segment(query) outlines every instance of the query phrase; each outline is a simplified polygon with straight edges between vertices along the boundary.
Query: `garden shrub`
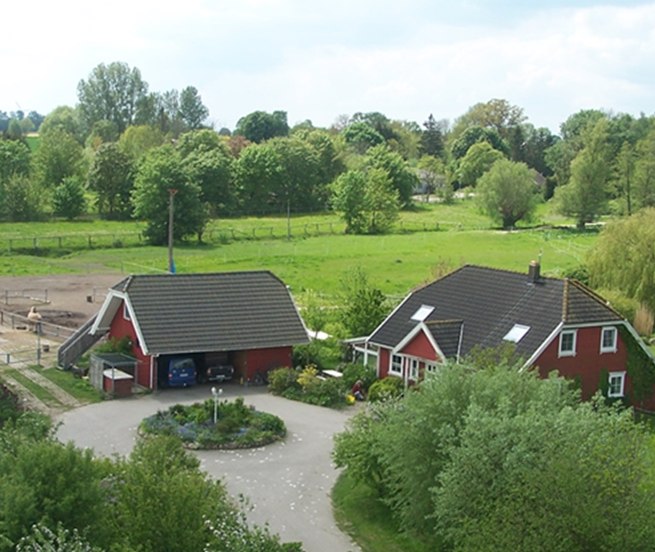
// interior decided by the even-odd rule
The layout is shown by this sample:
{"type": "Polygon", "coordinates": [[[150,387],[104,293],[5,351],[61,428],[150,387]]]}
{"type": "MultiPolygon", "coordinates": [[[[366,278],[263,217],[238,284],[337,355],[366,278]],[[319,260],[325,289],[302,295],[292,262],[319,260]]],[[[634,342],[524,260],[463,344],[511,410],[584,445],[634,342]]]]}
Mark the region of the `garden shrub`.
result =
{"type": "Polygon", "coordinates": [[[368,400],[373,402],[386,400],[392,398],[402,395],[404,387],[403,380],[400,378],[391,376],[377,381],[370,386],[368,394],[368,400]]]}
{"type": "Polygon", "coordinates": [[[298,372],[295,370],[290,368],[282,367],[270,371],[268,375],[269,389],[274,394],[282,395],[287,389],[292,388],[300,389],[298,382],[298,372]]]}
{"type": "Polygon", "coordinates": [[[213,399],[190,405],[175,405],[166,411],[160,411],[142,421],[140,428],[144,434],[169,435],[179,438],[188,446],[204,448],[241,448],[259,446],[272,442],[286,436],[286,427],[281,419],[271,414],[257,411],[245,405],[243,398],[239,397],[234,402],[222,401],[217,405],[217,423],[213,424],[214,406],[213,399]]]}
{"type": "Polygon", "coordinates": [[[377,380],[376,370],[372,367],[366,366],[362,364],[351,364],[342,365],[341,370],[343,375],[342,380],[346,389],[350,390],[355,383],[359,380],[361,380],[363,385],[364,390],[368,390],[373,383],[377,380]]]}

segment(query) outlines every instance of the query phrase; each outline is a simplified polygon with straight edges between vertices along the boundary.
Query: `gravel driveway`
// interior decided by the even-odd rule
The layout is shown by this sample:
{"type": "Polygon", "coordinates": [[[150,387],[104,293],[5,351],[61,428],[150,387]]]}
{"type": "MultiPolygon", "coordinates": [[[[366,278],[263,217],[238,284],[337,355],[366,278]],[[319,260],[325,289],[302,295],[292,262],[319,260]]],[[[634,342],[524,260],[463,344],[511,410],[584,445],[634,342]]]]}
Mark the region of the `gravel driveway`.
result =
{"type": "MultiPolygon", "coordinates": [[[[354,410],[339,411],[307,405],[270,395],[262,388],[245,388],[232,384],[223,386],[225,398],[244,396],[246,403],[281,417],[287,425],[288,433],[286,441],[257,449],[233,451],[200,451],[196,453],[206,471],[214,477],[223,479],[232,496],[244,495],[252,507],[247,518],[257,524],[268,523],[272,532],[279,534],[284,541],[301,541],[306,552],[344,552],[359,550],[335,525],[332,514],[330,492],[338,473],[331,462],[332,435],[342,429],[354,410]]],[[[77,446],[93,448],[100,455],[128,454],[135,442],[137,425],[145,417],[177,403],[190,403],[211,397],[210,386],[199,386],[189,389],[164,391],[141,397],[102,402],[69,411],[59,417],[58,437],[62,442],[73,441],[77,446]]]]}

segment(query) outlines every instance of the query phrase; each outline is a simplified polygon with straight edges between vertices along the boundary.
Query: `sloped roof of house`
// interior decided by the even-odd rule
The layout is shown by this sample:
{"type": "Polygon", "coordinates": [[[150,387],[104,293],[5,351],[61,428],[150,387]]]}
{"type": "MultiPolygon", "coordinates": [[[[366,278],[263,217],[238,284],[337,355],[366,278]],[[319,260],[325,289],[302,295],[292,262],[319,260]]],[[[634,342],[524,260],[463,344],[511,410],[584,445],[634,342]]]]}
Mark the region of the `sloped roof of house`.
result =
{"type": "Polygon", "coordinates": [[[447,357],[456,356],[457,350],[453,344],[455,335],[453,321],[461,321],[461,341],[458,352],[464,356],[476,346],[485,348],[498,346],[506,340],[513,328],[520,337],[515,341],[517,355],[527,359],[544,343],[560,323],[573,325],[591,323],[621,321],[622,317],[600,297],[581,283],[573,280],[541,277],[529,278],[528,274],[471,265],[467,265],[442,278],[411,292],[389,317],[371,334],[367,342],[391,348],[396,347],[417,324],[424,324],[433,335],[447,357]],[[421,308],[434,307],[424,321],[417,321],[415,315],[421,308]],[[441,327],[449,329],[448,335],[439,335],[435,329],[441,327]]]}
{"type": "Polygon", "coordinates": [[[286,285],[269,271],[249,271],[202,274],[166,274],[129,276],[112,288],[98,316],[97,329],[107,328],[120,305],[125,301],[145,353],[162,354],[256,349],[295,345],[309,342],[307,332],[286,285]]]}

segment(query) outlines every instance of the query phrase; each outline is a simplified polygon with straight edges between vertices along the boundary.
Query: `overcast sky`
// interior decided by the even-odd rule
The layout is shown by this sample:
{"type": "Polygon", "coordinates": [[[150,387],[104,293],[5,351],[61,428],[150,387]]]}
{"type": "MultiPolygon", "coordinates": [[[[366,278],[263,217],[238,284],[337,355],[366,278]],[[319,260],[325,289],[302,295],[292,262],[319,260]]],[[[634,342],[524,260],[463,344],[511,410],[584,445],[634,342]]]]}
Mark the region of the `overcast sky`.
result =
{"type": "Polygon", "coordinates": [[[431,112],[438,119],[454,120],[475,103],[499,97],[523,108],[530,122],[557,131],[561,122],[580,109],[595,108],[638,114],[655,114],[655,2],[631,1],[407,0],[403,1],[371,0],[115,0],[111,2],[34,0],[3,2],[0,8],[0,68],[0,111],[33,110],[46,114],[59,105],[76,105],[78,84],[97,64],[119,61],[138,67],[151,92],[196,86],[215,126],[233,128],[240,117],[256,110],[287,110],[290,125],[309,118],[316,126],[330,126],[339,115],[378,110],[393,119],[424,121],[431,112]]]}

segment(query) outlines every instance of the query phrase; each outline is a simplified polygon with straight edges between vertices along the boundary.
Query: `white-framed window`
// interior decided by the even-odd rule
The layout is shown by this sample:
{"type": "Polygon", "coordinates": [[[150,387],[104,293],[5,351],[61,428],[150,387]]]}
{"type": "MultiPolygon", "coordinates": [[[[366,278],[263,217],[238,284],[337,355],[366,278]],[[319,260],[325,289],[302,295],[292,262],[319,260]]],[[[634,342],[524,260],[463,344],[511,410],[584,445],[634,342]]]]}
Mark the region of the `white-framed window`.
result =
{"type": "Polygon", "coordinates": [[[415,380],[413,381],[418,381],[419,377],[419,360],[417,359],[411,359],[410,366],[410,376],[409,374],[410,379],[415,380]]]}
{"type": "Polygon", "coordinates": [[[425,364],[425,368],[424,377],[428,375],[428,374],[433,375],[437,373],[438,367],[436,363],[430,362],[426,362],[425,364]]]}
{"type": "Polygon", "coordinates": [[[560,333],[559,346],[559,351],[558,353],[560,357],[567,356],[575,356],[576,352],[576,346],[577,330],[565,330],[560,333]]]}
{"type": "Polygon", "coordinates": [[[623,397],[624,395],[625,379],[626,371],[620,372],[610,372],[608,378],[608,397],[623,397]]]}
{"type": "Polygon", "coordinates": [[[401,356],[393,354],[391,358],[391,361],[389,373],[392,374],[402,376],[402,366],[403,360],[401,356]]]}
{"type": "Polygon", "coordinates": [[[123,305],[123,318],[126,320],[131,320],[131,319],[128,307],[126,302],[124,302],[123,305]]]}
{"type": "Polygon", "coordinates": [[[602,327],[601,337],[600,352],[603,353],[613,353],[617,351],[617,331],[616,327],[602,327]]]}

